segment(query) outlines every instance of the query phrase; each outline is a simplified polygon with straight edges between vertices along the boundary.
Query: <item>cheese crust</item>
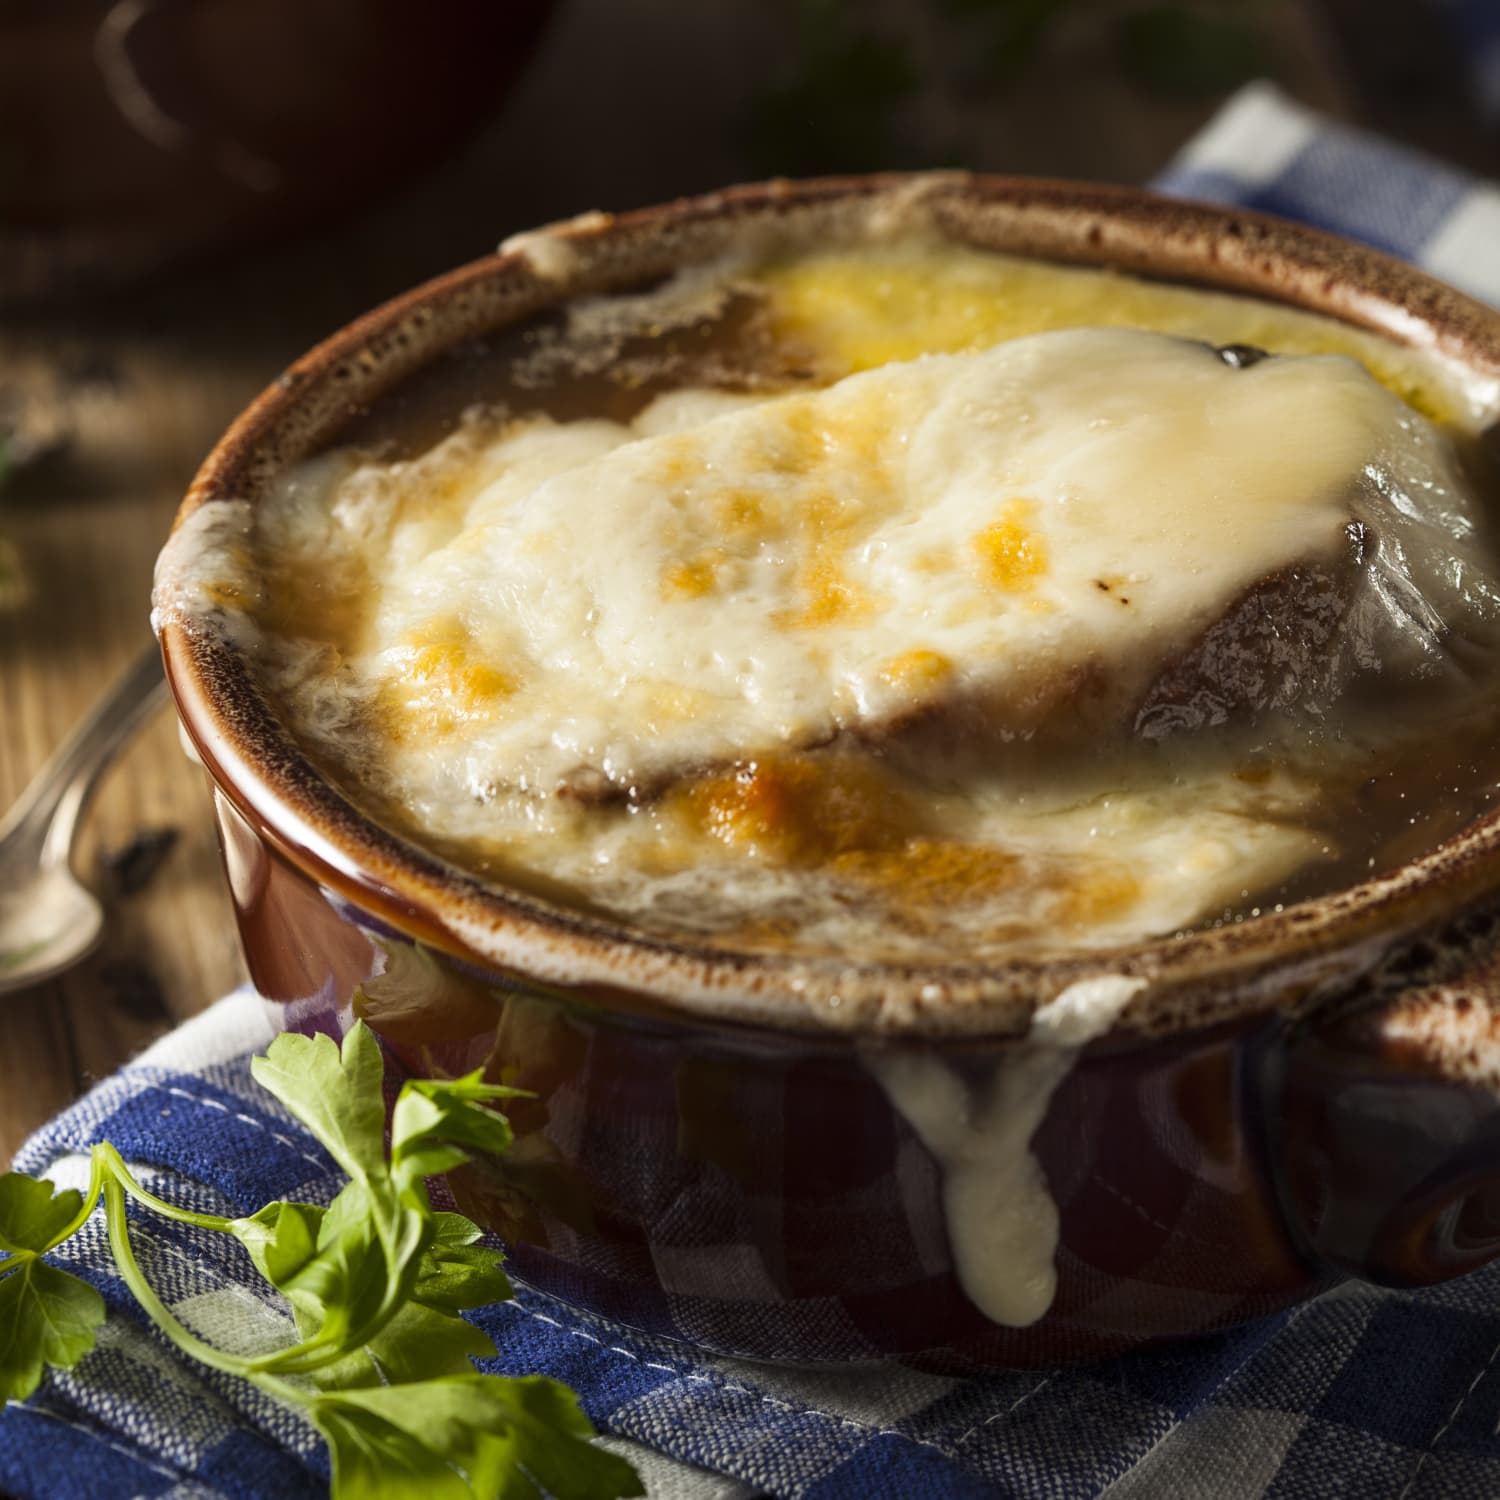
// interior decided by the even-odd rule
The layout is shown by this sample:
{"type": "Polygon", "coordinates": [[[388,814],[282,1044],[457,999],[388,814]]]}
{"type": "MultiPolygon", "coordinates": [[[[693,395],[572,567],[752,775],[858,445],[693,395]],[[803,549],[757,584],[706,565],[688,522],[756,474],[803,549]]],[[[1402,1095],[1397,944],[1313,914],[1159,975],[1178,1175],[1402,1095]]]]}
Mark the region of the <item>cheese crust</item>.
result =
{"type": "MultiPolygon", "coordinates": [[[[665,932],[730,946],[914,959],[1105,946],[1219,917],[1337,851],[1318,811],[1323,787],[1383,753],[1366,717],[1340,717],[1371,677],[1418,684],[1455,676],[1454,642],[1484,642],[1500,608],[1482,508],[1435,416],[1461,414],[1464,396],[1419,362],[1319,319],[1219,297],[926,244],[723,272],[809,373],[776,388],[664,388],[620,419],[510,407],[463,421],[447,439],[406,460],[341,449],[287,474],[237,549],[215,537],[212,567],[172,566],[245,622],[265,679],[299,737],[380,815],[470,868],[665,932]],[[1238,327],[1289,353],[1227,360],[1213,344],[1238,327]]],[[[635,329],[672,317],[672,289],[629,302],[635,329]]],[[[623,315],[607,304],[576,310],[575,340],[623,315]]]]}

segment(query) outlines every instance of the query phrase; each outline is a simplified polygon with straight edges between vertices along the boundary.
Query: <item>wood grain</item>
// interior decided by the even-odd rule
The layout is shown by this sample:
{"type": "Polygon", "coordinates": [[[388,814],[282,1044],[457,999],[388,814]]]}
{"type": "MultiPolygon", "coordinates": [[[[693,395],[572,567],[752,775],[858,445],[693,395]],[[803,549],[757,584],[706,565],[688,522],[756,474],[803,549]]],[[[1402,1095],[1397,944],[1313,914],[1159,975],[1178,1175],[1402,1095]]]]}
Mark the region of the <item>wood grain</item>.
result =
{"type": "MultiPolygon", "coordinates": [[[[304,347],[382,297],[492,247],[506,232],[591,207],[623,208],[713,186],[749,174],[733,125],[751,93],[772,74],[785,39],[757,0],[692,7],[661,0],[581,0],[564,10],[527,82],[486,141],[428,184],[366,221],[295,247],[261,252],[212,273],[110,303],[0,327],[0,386],[59,380],[74,441],[59,458],[16,476],[0,499],[0,532],[19,548],[32,589],[27,603],[0,615],[0,806],[8,805],[64,733],[144,643],[151,564],[182,490],[202,455],[233,413],[304,347]]],[[[111,898],[107,938],[99,954],[64,979],[0,1001],[0,1162],[6,1161],[27,1133],[173,1021],[193,1013],[238,982],[242,971],[201,774],[183,758],[167,715],[131,748],[103,788],[80,855],[80,870],[98,886],[98,857],[147,828],[176,828],[178,843],[144,892],[111,898]],[[160,1009],[153,1008],[146,975],[160,988],[160,1009]]],[[[921,101],[934,135],[962,141],[966,166],[1134,181],[1149,179],[1220,101],[1168,104],[1135,95],[1088,30],[1061,35],[1054,51],[1010,94],[921,101]]],[[[1290,87],[1309,103],[1342,114],[1348,95],[1310,8],[1289,1],[1270,6],[1290,87]]]]}
{"type": "MultiPolygon", "coordinates": [[[[232,378],[208,384],[154,355],[121,348],[118,390],[81,398],[76,439],[65,459],[20,477],[8,491],[2,526],[23,559],[29,594],[22,607],[0,615],[0,799],[8,802],[87,706],[149,640],[145,606],[154,554],[198,452],[243,395],[232,378]]],[[[105,941],[94,957],[64,978],[0,1002],[0,1155],[5,1160],[26,1131],[137,1049],[167,1021],[189,1014],[239,981],[240,965],[227,898],[221,887],[206,790],[178,747],[172,716],[164,713],[134,742],[102,787],[79,852],[78,869],[106,897],[108,918],[105,941]],[[180,837],[152,881],[137,896],[111,895],[99,869],[102,856],[149,828],[176,828],[180,837]],[[161,989],[160,1011],[141,995],[151,974],[161,989]]],[[[0,343],[0,367],[18,368],[33,351],[15,338],[0,343]]]]}

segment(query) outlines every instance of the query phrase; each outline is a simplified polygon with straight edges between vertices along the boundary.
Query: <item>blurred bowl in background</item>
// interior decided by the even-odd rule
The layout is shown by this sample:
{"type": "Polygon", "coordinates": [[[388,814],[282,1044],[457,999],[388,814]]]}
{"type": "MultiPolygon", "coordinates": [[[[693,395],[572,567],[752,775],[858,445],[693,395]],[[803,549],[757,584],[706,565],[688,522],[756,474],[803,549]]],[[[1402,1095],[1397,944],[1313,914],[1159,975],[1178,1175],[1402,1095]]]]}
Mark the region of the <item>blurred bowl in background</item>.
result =
{"type": "Polygon", "coordinates": [[[239,245],[256,243],[345,214],[429,167],[491,115],[530,58],[553,0],[435,0],[419,6],[404,0],[0,0],[0,302],[121,284],[239,245]]]}

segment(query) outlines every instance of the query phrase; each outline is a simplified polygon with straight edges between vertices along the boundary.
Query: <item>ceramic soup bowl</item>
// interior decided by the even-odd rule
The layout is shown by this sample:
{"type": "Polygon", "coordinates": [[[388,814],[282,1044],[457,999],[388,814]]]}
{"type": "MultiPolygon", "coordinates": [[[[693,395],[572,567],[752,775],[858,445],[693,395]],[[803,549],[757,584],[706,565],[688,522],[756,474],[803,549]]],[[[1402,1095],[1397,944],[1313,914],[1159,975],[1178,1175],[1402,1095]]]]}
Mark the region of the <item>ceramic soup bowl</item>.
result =
{"type": "MultiPolygon", "coordinates": [[[[1433,849],[1351,887],[1225,926],[1088,954],[975,965],[952,953],[907,965],[741,953],[667,940],[482,881],[379,825],[317,771],[280,722],[240,648],[167,612],[160,634],[179,714],[209,778],[250,976],[283,1027],[339,1035],[359,1012],[376,1028],[396,1071],[451,1075],[478,1067],[535,1095],[511,1106],[515,1149],[452,1174],[456,1204],[502,1238],[515,1276],[585,1311],[718,1352],[785,1361],[916,1360],[947,1369],[1087,1359],[1268,1314],[1349,1275],[1414,1287],[1471,1271],[1500,1248],[1500,814],[1483,815],[1433,849]],[[960,1112],[1003,1117],[983,1150],[955,1143],[889,1087],[890,1067],[940,1082],[960,1112]],[[1107,1017],[1060,1042],[1036,1022],[1081,1008],[1107,1017]],[[985,1229],[958,1209],[978,1197],[994,1211],[985,1229]]],[[[617,217],[591,215],[520,240],[391,302],[338,333],[288,371],[241,416],[203,465],[180,514],[263,495],[279,471],[335,441],[353,413],[459,346],[584,295],[640,286],[768,232],[810,243],[908,182],[888,177],[753,186],[617,217]]],[[[1500,379],[1500,316],[1384,256],[1268,218],[1112,188],[946,174],[917,184],[941,233],[971,245],[1216,288],[1310,309],[1455,360],[1479,379],[1500,379]]]]}

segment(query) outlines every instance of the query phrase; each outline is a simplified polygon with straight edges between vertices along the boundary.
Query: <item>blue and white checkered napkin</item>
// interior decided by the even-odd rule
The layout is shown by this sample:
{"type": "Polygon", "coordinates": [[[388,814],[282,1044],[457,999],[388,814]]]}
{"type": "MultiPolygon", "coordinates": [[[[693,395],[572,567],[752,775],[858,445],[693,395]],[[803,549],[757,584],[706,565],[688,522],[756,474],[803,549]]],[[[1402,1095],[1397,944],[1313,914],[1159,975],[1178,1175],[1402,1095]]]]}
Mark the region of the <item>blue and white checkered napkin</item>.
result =
{"type": "MultiPolygon", "coordinates": [[[[1500,1493],[1500,1268],[1420,1295],[1348,1285],[1281,1318],[1091,1368],[947,1378],[898,1367],[823,1374],[710,1358],[590,1320],[532,1291],[477,1316],[500,1350],[499,1370],[546,1372],[572,1385],[609,1443],[639,1466],[655,1500],[742,1500],[750,1495],[915,1500],[1007,1495],[1039,1500],[1351,1496],[1363,1500],[1491,1500],[1500,1493]]],[[[95,1352],[0,1418],[0,1489],[24,1500],[115,1500],[146,1495],[186,1500],[308,1500],[327,1493],[327,1457],[301,1417],[238,1381],[188,1364],[141,1323],[111,1265],[99,1216],[57,1258],[101,1288],[112,1311],[95,1352]]],[[[321,1148],[250,1078],[247,1060],[272,1035],[261,1001],[242,990],[165,1039],[26,1144],[15,1165],[65,1186],[84,1186],[90,1143],[114,1140],[152,1191],[207,1213],[246,1213],[277,1196],[325,1202],[339,1184],[321,1148]]],[[[135,1232],[142,1267],[180,1319],[207,1337],[240,1350],[274,1347],[292,1337],[286,1312],[250,1288],[239,1250],[224,1237],[152,1219],[135,1232]]]]}
{"type": "MultiPolygon", "coordinates": [[[[1398,148],[1378,137],[1336,125],[1292,102],[1269,83],[1245,87],[1168,166],[1153,186],[1176,195],[1232,203],[1325,228],[1406,259],[1480,299],[1500,305],[1500,190],[1414,151],[1398,148]]],[[[1493,0],[1463,1],[1474,12],[1476,77],[1493,85],[1495,114],[1500,118],[1500,5],[1493,0]],[[1477,23],[1489,17],[1488,41],[1477,33],[1477,23]]]]}
{"type": "MultiPolygon", "coordinates": [[[[500,1348],[499,1369],[547,1372],[574,1387],[607,1441],[636,1462],[658,1500],[775,1494],[819,1500],[991,1496],[1036,1500],[1351,1496],[1364,1500],[1490,1500],[1500,1492],[1500,1267],[1431,1291],[1411,1294],[1349,1284],[1281,1318],[1091,1368],[950,1379],[892,1366],[852,1375],[751,1366],[636,1337],[527,1291],[477,1318],[500,1348]]],[[[144,1496],[293,1500],[326,1492],[327,1459],[302,1419],[235,1381],[183,1365],[169,1346],[142,1328],[111,1269],[98,1219],[66,1248],[65,1264],[100,1285],[112,1310],[98,1348],[72,1373],[50,1376],[33,1400],[0,1416],[0,1487],[26,1500],[100,1500],[144,1496]]],[[[240,992],[167,1038],[29,1142],[16,1165],[64,1185],[83,1186],[89,1143],[112,1139],[160,1195],[215,1213],[244,1213],[277,1196],[325,1202],[338,1185],[322,1150],[249,1078],[247,1057],[270,1037],[259,1001],[240,992]]],[[[1168,189],[1236,201],[1315,221],[1408,255],[1472,291],[1500,303],[1500,196],[1431,163],[1319,122],[1262,85],[1242,93],[1167,172],[1168,189]]],[[[184,1323],[241,1348],[288,1338],[285,1313],[249,1288],[238,1252],[219,1237],[156,1222],[140,1234],[143,1267],[184,1323]]]]}

